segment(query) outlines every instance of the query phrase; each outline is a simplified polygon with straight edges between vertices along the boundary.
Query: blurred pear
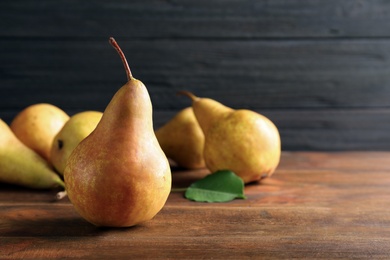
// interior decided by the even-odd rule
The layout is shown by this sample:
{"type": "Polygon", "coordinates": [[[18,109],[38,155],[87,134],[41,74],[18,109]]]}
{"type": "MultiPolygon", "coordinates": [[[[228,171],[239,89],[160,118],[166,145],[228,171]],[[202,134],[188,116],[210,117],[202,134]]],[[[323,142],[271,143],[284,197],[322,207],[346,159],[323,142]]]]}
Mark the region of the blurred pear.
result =
{"type": "Polygon", "coordinates": [[[0,182],[8,183],[36,189],[45,189],[59,187],[64,187],[64,184],[60,177],[52,170],[51,165],[44,159],[34,151],[22,143],[14,134],[6,123],[0,119],[0,182]]]}
{"type": "Polygon", "coordinates": [[[63,127],[54,138],[51,149],[50,158],[51,163],[60,175],[63,175],[64,170],[68,159],[75,147],[95,129],[101,118],[103,113],[96,111],[85,111],[76,114],[70,117],[63,127]]]}
{"type": "Polygon", "coordinates": [[[217,101],[209,98],[201,98],[196,96],[189,92],[183,91],[181,93],[191,98],[195,116],[205,135],[204,156],[207,167],[211,172],[222,170],[230,170],[243,179],[244,183],[248,183],[261,180],[262,178],[271,176],[279,164],[281,153],[281,142],[278,129],[270,119],[254,111],[243,109],[236,110],[232,108],[228,107],[217,101]]]}
{"type": "Polygon", "coordinates": [[[20,141],[21,140],[24,144],[32,149],[48,161],[50,160],[50,152],[53,140],[55,136],[69,119],[69,116],[61,109],[53,105],[45,103],[39,103],[27,107],[18,113],[9,126],[20,141]]]}
{"type": "Polygon", "coordinates": [[[175,162],[179,166],[190,169],[205,168],[205,163],[203,158],[204,140],[204,135],[195,117],[192,107],[187,107],[176,114],[173,118],[160,128],[155,131],[156,136],[161,146],[167,157],[175,162]]]}

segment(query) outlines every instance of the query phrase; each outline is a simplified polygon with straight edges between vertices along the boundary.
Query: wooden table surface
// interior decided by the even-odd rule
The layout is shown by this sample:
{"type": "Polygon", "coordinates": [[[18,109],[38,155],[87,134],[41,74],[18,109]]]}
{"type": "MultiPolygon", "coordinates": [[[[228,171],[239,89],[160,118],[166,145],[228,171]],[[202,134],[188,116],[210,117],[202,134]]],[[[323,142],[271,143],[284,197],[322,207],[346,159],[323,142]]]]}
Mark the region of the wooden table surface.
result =
{"type": "MultiPolygon", "coordinates": [[[[183,259],[190,258],[236,259],[251,258],[390,258],[390,152],[340,152],[336,153],[314,152],[283,152],[281,164],[273,176],[259,184],[248,185],[245,189],[247,200],[237,200],[227,203],[199,203],[186,200],[181,193],[172,193],[162,211],[152,220],[142,225],[130,228],[98,228],[83,220],[74,210],[69,200],[53,201],[55,191],[35,191],[8,185],[0,185],[0,259],[38,258],[43,259],[64,258],[68,257],[85,259],[98,258],[106,259],[163,258],[183,259]]],[[[173,175],[173,183],[175,187],[183,187],[208,173],[204,170],[190,171],[174,170],[173,175]]]]}

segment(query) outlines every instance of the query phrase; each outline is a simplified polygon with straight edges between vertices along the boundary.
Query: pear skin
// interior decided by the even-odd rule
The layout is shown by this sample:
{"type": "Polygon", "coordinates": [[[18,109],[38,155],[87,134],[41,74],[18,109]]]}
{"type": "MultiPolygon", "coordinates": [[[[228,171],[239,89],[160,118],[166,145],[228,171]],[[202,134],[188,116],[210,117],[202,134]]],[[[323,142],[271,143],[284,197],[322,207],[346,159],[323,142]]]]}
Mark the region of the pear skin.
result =
{"type": "Polygon", "coordinates": [[[35,189],[47,189],[59,187],[64,187],[64,184],[60,177],[53,171],[49,163],[34,151],[22,143],[14,134],[6,123],[0,119],[0,182],[8,183],[22,186],[35,189]]]}
{"type": "Polygon", "coordinates": [[[189,97],[193,101],[192,106],[197,120],[204,134],[208,132],[209,128],[219,120],[219,117],[224,117],[225,115],[234,111],[232,108],[226,106],[215,100],[208,98],[201,98],[197,97],[190,92],[182,91],[178,93],[189,97]],[[202,111],[203,107],[207,108],[206,111],[202,111]],[[201,111],[201,115],[196,111],[201,111]]]}
{"type": "Polygon", "coordinates": [[[178,113],[170,120],[164,125],[155,131],[156,136],[161,146],[167,157],[173,160],[178,166],[191,169],[205,168],[205,163],[203,157],[204,139],[204,135],[194,115],[192,107],[188,107],[178,112],[178,113]]]}
{"type": "Polygon", "coordinates": [[[69,117],[63,110],[53,105],[45,103],[40,103],[29,106],[25,108],[17,114],[11,123],[10,126],[15,135],[27,146],[31,148],[48,161],[50,160],[50,152],[53,140],[55,136],[61,129],[69,117]]]}
{"type": "Polygon", "coordinates": [[[82,140],[69,157],[64,173],[67,195],[78,213],[88,221],[98,226],[125,227],[133,226],[152,219],[164,206],[171,189],[171,174],[169,162],[161,148],[154,133],[152,117],[152,105],[149,94],[144,84],[133,77],[124,55],[114,39],[110,37],[110,42],[118,52],[126,69],[128,82],[117,91],[107,106],[99,123],[89,136],[82,140]]]}
{"type": "Polygon", "coordinates": [[[70,118],[63,127],[57,134],[54,138],[51,149],[50,158],[51,163],[59,174],[63,175],[66,163],[70,155],[76,146],[93,131],[96,127],[101,118],[103,113],[98,111],[84,111],[71,116],[70,118]]]}
{"type": "Polygon", "coordinates": [[[181,93],[186,95],[192,99],[192,105],[196,117],[205,135],[204,158],[208,169],[212,172],[220,170],[231,170],[243,179],[244,183],[250,183],[272,175],[279,164],[281,153],[281,144],[279,132],[273,122],[266,117],[254,111],[243,109],[236,110],[228,107],[212,99],[206,98],[199,98],[189,92],[184,91],[181,93]]]}

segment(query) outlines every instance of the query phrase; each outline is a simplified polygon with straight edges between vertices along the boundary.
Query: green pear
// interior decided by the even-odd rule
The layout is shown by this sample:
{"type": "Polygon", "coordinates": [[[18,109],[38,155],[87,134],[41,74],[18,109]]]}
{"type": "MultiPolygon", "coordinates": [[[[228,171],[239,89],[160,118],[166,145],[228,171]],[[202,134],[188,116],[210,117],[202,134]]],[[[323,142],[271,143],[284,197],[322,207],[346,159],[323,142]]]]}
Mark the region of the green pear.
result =
{"type": "Polygon", "coordinates": [[[49,161],[50,159],[50,152],[52,143],[55,136],[67,121],[69,117],[63,110],[51,104],[43,103],[31,105],[19,112],[11,122],[10,127],[17,137],[26,145],[35,151],[44,158],[49,161]]]}
{"type": "Polygon", "coordinates": [[[8,183],[36,189],[46,189],[58,187],[64,187],[64,184],[60,177],[53,171],[49,163],[34,151],[21,142],[14,134],[8,125],[4,121],[0,119],[0,182],[8,183]]]}
{"type": "Polygon", "coordinates": [[[70,155],[76,146],[93,131],[96,127],[102,116],[103,112],[93,111],[85,111],[72,115],[59,132],[54,138],[51,149],[50,158],[51,163],[60,175],[63,175],[66,163],[70,155]]]}
{"type": "Polygon", "coordinates": [[[179,166],[190,169],[205,168],[205,163],[203,157],[204,135],[194,115],[192,107],[188,107],[178,112],[171,120],[170,120],[164,125],[155,131],[156,136],[161,146],[167,157],[174,161],[179,166]]]}
{"type": "Polygon", "coordinates": [[[126,70],[128,82],[117,91],[103,113],[101,120],[91,134],[79,143],[69,158],[64,171],[64,176],[68,197],[78,213],[88,221],[98,226],[125,227],[136,225],[152,219],[164,206],[171,189],[171,174],[169,162],[161,148],[154,133],[152,115],[152,104],[147,90],[144,84],[133,77],[124,55],[119,46],[114,39],[110,37],[110,42],[120,55],[126,70]]]}
{"type": "Polygon", "coordinates": [[[195,116],[205,135],[204,154],[204,158],[208,169],[212,172],[220,170],[230,170],[237,174],[246,183],[257,181],[264,177],[271,176],[279,164],[281,152],[281,144],[279,132],[276,126],[266,117],[254,111],[243,109],[236,110],[226,106],[215,100],[208,98],[199,98],[189,92],[184,91],[180,92],[191,98],[195,116]]]}

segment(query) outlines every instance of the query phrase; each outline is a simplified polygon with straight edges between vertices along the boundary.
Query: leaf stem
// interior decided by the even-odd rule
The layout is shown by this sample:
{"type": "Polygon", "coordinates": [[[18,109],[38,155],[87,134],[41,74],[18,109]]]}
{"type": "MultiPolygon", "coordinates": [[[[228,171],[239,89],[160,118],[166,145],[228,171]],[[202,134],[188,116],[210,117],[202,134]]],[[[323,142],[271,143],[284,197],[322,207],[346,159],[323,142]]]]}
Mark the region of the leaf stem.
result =
{"type": "Polygon", "coordinates": [[[173,188],[172,187],[171,192],[184,192],[189,188],[173,188]]]}

